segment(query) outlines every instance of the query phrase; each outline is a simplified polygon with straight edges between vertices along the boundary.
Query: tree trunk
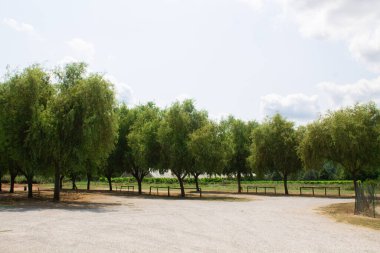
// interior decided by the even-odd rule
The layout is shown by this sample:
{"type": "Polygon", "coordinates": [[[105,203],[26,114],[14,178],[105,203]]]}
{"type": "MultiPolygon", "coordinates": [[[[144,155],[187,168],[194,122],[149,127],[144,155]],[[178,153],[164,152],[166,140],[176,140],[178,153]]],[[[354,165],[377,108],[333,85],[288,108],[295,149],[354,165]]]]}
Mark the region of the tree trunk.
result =
{"type": "Polygon", "coordinates": [[[241,193],[242,189],[241,184],[241,175],[240,171],[237,175],[238,187],[238,193],[241,193]]]}
{"type": "Polygon", "coordinates": [[[195,181],[197,193],[198,192],[200,191],[199,184],[199,180],[198,179],[200,174],[196,173],[194,174],[193,174],[195,181]]]}
{"type": "Polygon", "coordinates": [[[89,174],[87,174],[87,191],[91,190],[90,189],[91,175],[89,174]]]}
{"type": "Polygon", "coordinates": [[[111,177],[109,176],[107,176],[108,181],[109,185],[109,191],[112,191],[112,184],[111,177]]]}
{"type": "Polygon", "coordinates": [[[72,179],[72,190],[77,190],[76,181],[76,176],[72,176],[71,181],[72,179]]]}
{"type": "Polygon", "coordinates": [[[33,184],[33,176],[29,176],[27,177],[28,189],[28,198],[33,198],[33,188],[32,190],[33,184]]]}
{"type": "Polygon", "coordinates": [[[284,174],[283,179],[284,185],[285,195],[289,195],[287,183],[287,174],[284,174]]]}
{"type": "Polygon", "coordinates": [[[60,169],[60,165],[58,164],[56,164],[55,169],[54,192],[53,200],[56,201],[60,201],[60,191],[62,188],[62,183],[63,177],[61,177],[60,169]]]}
{"type": "Polygon", "coordinates": [[[142,177],[141,179],[137,179],[138,185],[138,194],[142,194],[142,177]]]}
{"type": "Polygon", "coordinates": [[[2,178],[2,175],[0,175],[0,193],[2,190],[2,180],[1,182],[2,178]]]}
{"type": "Polygon", "coordinates": [[[63,183],[64,175],[61,175],[59,179],[59,185],[61,191],[63,188],[63,183]]]}
{"type": "Polygon", "coordinates": [[[181,190],[181,197],[184,198],[185,198],[185,193],[183,181],[183,178],[179,176],[176,177],[178,178],[181,190]]]}
{"type": "Polygon", "coordinates": [[[15,179],[18,173],[16,170],[16,172],[12,171],[14,172],[10,174],[10,191],[9,191],[10,193],[14,193],[14,189],[15,179]]]}
{"type": "Polygon", "coordinates": [[[358,183],[355,177],[353,180],[354,185],[355,197],[355,203],[354,214],[358,214],[359,212],[359,208],[358,204],[359,206],[358,200],[359,202],[358,197],[358,183]]]}

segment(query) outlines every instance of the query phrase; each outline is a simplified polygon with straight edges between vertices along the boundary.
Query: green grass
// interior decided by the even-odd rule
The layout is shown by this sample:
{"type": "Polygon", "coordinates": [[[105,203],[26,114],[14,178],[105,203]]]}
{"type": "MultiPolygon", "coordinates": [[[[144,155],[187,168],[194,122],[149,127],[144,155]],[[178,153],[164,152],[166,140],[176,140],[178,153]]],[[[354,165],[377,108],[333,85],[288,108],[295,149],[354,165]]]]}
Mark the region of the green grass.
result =
{"type": "MultiPolygon", "coordinates": [[[[353,184],[352,181],[288,181],[288,187],[289,193],[295,195],[299,195],[299,187],[304,186],[319,186],[340,187],[342,196],[354,196],[353,184]]],[[[204,192],[210,191],[223,192],[230,192],[232,193],[237,192],[237,182],[232,180],[227,180],[224,182],[200,182],[200,186],[204,192]]],[[[283,181],[242,181],[243,192],[246,192],[246,188],[248,185],[267,186],[275,186],[276,188],[277,194],[283,194],[284,190],[283,181]]],[[[163,187],[179,187],[179,184],[175,181],[172,183],[166,183],[149,181],[142,184],[144,192],[149,192],[150,186],[163,187]]],[[[101,181],[93,181],[91,184],[91,189],[108,190],[108,183],[101,181]]],[[[119,187],[122,185],[135,185],[135,192],[137,189],[137,183],[132,180],[131,181],[117,182],[113,182],[113,188],[119,187]]],[[[87,181],[80,181],[76,183],[78,189],[86,190],[87,185],[87,181]]],[[[338,196],[337,190],[327,190],[327,195],[334,196],[338,196]]],[[[70,181],[64,181],[64,188],[70,189],[72,185],[70,181]]],[[[320,189],[315,189],[315,195],[324,195],[324,190],[320,189]]],[[[303,190],[303,195],[312,195],[311,190],[303,190]]],[[[184,183],[185,187],[195,187],[195,184],[191,183],[184,183]]],[[[54,184],[43,184],[46,186],[52,188],[54,184]]],[[[166,189],[160,189],[159,192],[164,192],[166,189]]],[[[267,189],[268,193],[272,192],[272,189],[267,189]]],[[[262,192],[262,188],[257,191],[262,192]]]]}

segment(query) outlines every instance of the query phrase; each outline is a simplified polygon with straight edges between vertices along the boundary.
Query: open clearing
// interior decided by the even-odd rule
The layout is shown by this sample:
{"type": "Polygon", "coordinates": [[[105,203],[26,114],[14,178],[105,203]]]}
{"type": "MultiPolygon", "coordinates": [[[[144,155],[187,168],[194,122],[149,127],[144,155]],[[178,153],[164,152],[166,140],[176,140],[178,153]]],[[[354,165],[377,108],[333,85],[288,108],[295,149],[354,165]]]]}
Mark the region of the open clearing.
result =
{"type": "Polygon", "coordinates": [[[83,194],[80,199],[66,202],[57,205],[49,202],[43,205],[31,205],[23,202],[10,204],[0,207],[0,252],[203,252],[380,252],[380,231],[336,222],[331,218],[321,215],[317,209],[333,203],[345,203],[353,200],[343,199],[294,197],[273,197],[242,195],[245,201],[225,198],[221,200],[213,199],[213,201],[194,199],[183,200],[174,198],[139,197],[128,195],[83,194]]]}

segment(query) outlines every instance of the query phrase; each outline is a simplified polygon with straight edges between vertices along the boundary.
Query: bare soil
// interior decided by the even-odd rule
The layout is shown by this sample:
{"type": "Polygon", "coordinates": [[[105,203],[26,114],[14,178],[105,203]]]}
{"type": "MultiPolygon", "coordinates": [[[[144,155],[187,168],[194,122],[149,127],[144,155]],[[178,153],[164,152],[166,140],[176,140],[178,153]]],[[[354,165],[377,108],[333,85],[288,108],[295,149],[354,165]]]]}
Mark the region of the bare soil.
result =
{"type": "Polygon", "coordinates": [[[66,191],[62,194],[62,203],[51,202],[52,191],[43,189],[35,200],[27,200],[24,191],[11,196],[4,193],[0,193],[0,252],[165,252],[380,252],[380,231],[338,222],[321,214],[318,208],[334,204],[352,202],[346,199],[297,197],[287,197],[215,194],[201,199],[195,197],[185,199],[150,196],[140,196],[124,193],[110,193],[99,191],[90,193],[66,191]]]}

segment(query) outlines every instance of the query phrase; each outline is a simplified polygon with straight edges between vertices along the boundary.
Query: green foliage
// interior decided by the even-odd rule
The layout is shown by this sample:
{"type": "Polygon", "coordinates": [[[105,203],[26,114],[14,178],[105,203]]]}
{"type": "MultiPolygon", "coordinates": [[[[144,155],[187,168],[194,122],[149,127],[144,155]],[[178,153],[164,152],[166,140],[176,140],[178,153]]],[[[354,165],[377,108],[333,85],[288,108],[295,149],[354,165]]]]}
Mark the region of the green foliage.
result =
{"type": "Polygon", "coordinates": [[[248,175],[251,173],[251,168],[248,163],[247,159],[250,153],[251,138],[251,133],[257,126],[257,122],[249,122],[247,123],[241,120],[233,118],[231,115],[228,119],[221,122],[221,127],[229,140],[227,142],[230,146],[231,151],[229,159],[227,164],[223,172],[228,175],[232,174],[237,175],[237,174],[248,175]]]}
{"type": "Polygon", "coordinates": [[[158,138],[161,148],[160,171],[166,171],[169,169],[179,178],[184,178],[194,167],[194,161],[189,149],[188,144],[191,134],[202,126],[207,119],[207,113],[202,111],[197,111],[194,106],[192,100],[186,100],[182,103],[176,102],[165,111],[163,119],[158,131],[158,138]]]}
{"type": "Polygon", "coordinates": [[[231,150],[231,146],[226,135],[220,130],[222,130],[216,123],[209,121],[204,125],[190,134],[189,140],[187,144],[192,157],[193,157],[194,165],[191,171],[192,174],[200,175],[201,174],[222,174],[223,170],[227,163],[230,156],[231,150]]]}
{"type": "Polygon", "coordinates": [[[379,111],[373,103],[361,105],[358,104],[353,107],[345,108],[334,112],[330,112],[324,117],[307,126],[306,132],[300,144],[299,153],[306,167],[311,169],[314,168],[319,169],[327,161],[331,161],[342,167],[349,176],[354,180],[363,179],[363,175],[367,174],[379,167],[380,163],[379,158],[380,149],[379,132],[380,115],[379,111]]]}
{"type": "Polygon", "coordinates": [[[266,119],[266,121],[254,130],[252,134],[253,142],[251,148],[251,155],[249,159],[255,170],[259,174],[271,172],[278,172],[284,180],[285,188],[285,192],[287,195],[287,189],[286,185],[288,176],[293,173],[298,172],[301,168],[301,162],[297,154],[298,141],[301,134],[297,133],[294,127],[294,123],[286,120],[277,114],[270,118],[266,119]]]}
{"type": "MultiPolygon", "coordinates": [[[[305,185],[340,185],[349,184],[353,181],[347,180],[298,180],[294,181],[289,179],[288,184],[305,185]]],[[[199,178],[199,182],[202,184],[232,184],[236,183],[236,180],[232,178],[213,177],[211,178],[208,177],[204,178],[199,178]]],[[[143,182],[147,184],[177,184],[178,180],[175,178],[154,178],[148,177],[150,178],[144,178],[143,182]]],[[[111,182],[118,183],[122,183],[127,184],[132,183],[136,183],[136,179],[133,177],[113,177],[111,182]]],[[[260,185],[266,184],[270,185],[276,183],[276,181],[270,180],[250,180],[244,179],[242,182],[245,184],[262,184],[260,185]]],[[[196,179],[189,177],[184,178],[184,183],[190,184],[194,184],[195,180],[196,179]]],[[[100,182],[107,182],[107,178],[101,176],[99,179],[100,182]]]]}
{"type": "Polygon", "coordinates": [[[114,147],[115,140],[117,132],[117,118],[114,111],[115,105],[114,93],[112,84],[104,79],[100,74],[93,74],[86,76],[86,64],[80,63],[67,64],[64,69],[55,71],[59,81],[59,91],[52,109],[55,125],[55,132],[51,141],[55,143],[53,155],[58,168],[65,169],[59,173],[65,173],[69,175],[74,176],[80,173],[87,173],[89,176],[97,172],[93,170],[103,165],[114,147]]]}
{"type": "Polygon", "coordinates": [[[148,174],[150,168],[155,168],[158,166],[160,155],[160,144],[158,143],[157,134],[161,119],[161,113],[159,108],[154,105],[154,103],[148,103],[148,104],[135,107],[132,111],[134,115],[134,120],[132,123],[130,132],[126,135],[127,141],[130,147],[130,154],[129,156],[131,165],[127,171],[137,175],[144,176],[148,174]]]}
{"type": "MultiPolygon", "coordinates": [[[[35,174],[40,173],[45,173],[50,166],[46,154],[49,149],[48,136],[50,131],[51,123],[49,115],[48,107],[54,95],[55,91],[51,85],[49,75],[37,64],[27,68],[20,73],[15,73],[9,76],[2,86],[1,93],[1,104],[2,104],[0,128],[2,133],[0,137],[3,164],[10,166],[17,166],[28,179],[31,184],[35,174]]],[[[30,190],[29,197],[32,197],[30,190]]]]}
{"type": "Polygon", "coordinates": [[[107,164],[103,168],[102,174],[109,178],[113,177],[117,175],[121,175],[130,165],[129,160],[130,148],[127,141],[126,137],[129,133],[134,120],[134,115],[130,111],[125,104],[121,104],[118,108],[115,109],[115,114],[117,115],[118,123],[118,130],[116,142],[115,146],[113,150],[110,154],[107,160],[107,164]]]}

